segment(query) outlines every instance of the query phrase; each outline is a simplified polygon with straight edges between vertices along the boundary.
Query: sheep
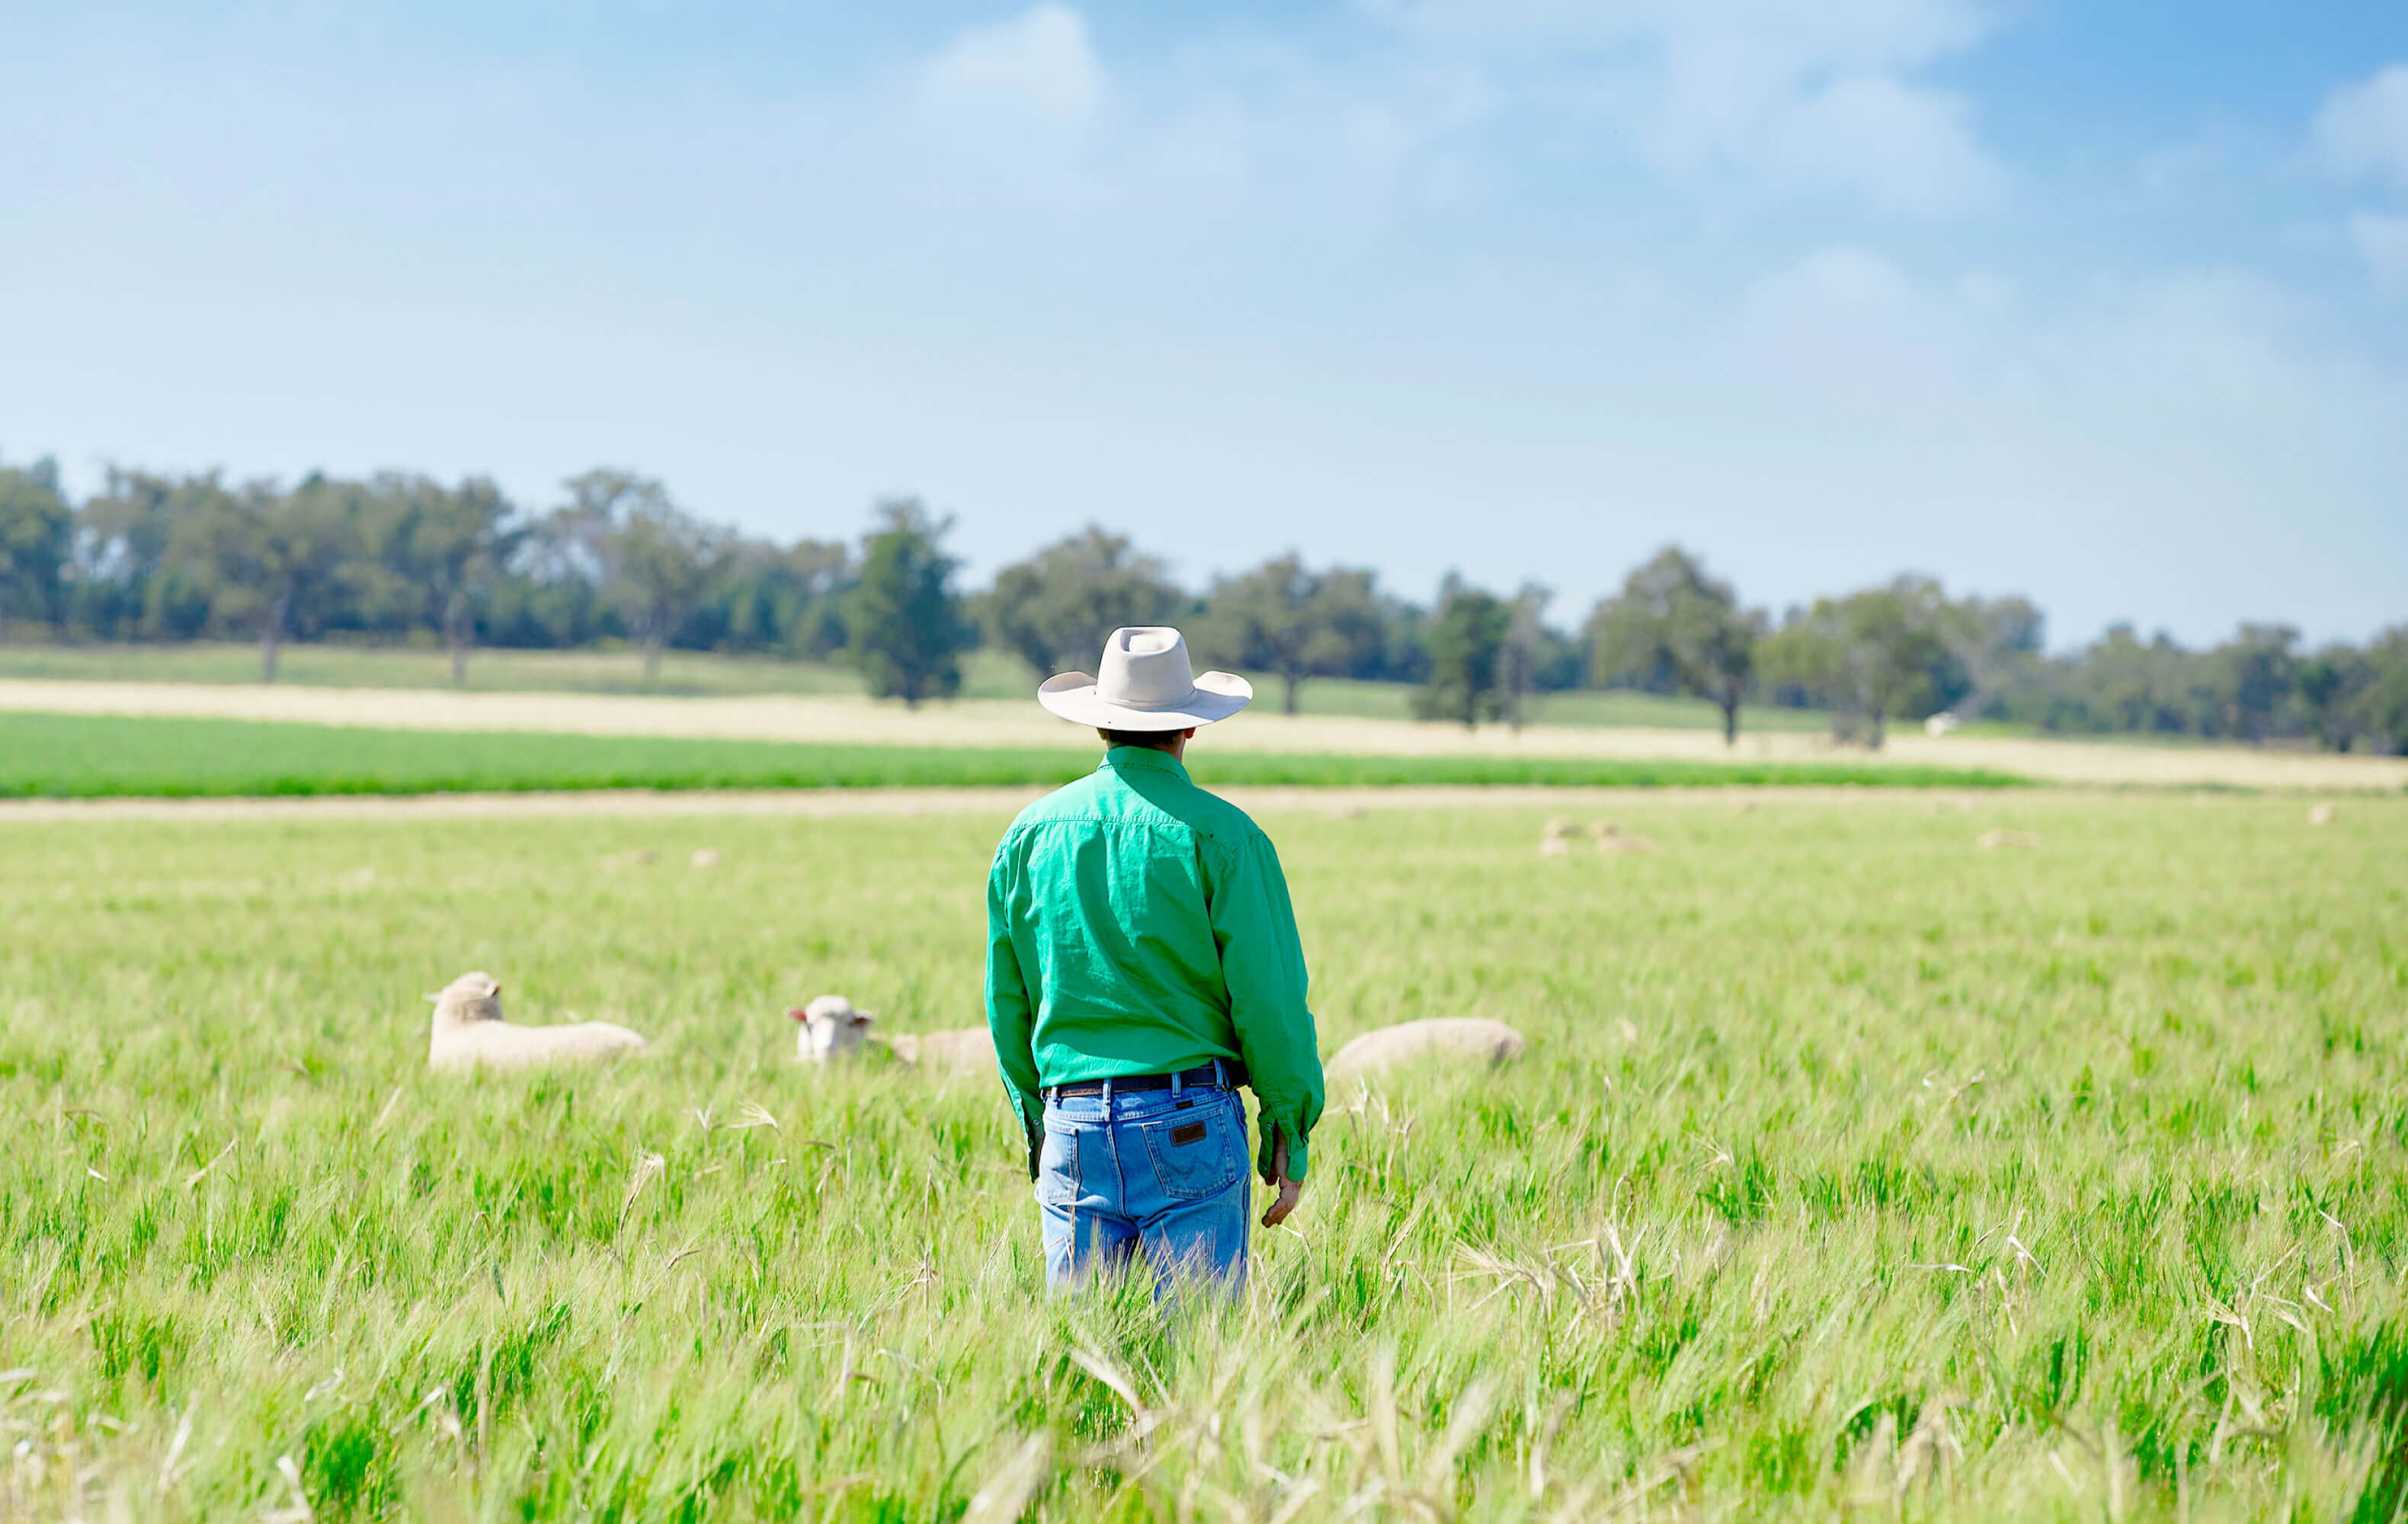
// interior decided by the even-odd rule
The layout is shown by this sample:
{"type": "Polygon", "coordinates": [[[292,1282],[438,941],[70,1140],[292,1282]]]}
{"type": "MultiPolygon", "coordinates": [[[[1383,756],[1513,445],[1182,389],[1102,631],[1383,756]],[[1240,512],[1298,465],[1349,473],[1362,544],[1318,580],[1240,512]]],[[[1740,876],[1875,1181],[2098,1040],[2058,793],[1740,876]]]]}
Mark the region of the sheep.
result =
{"type": "Polygon", "coordinates": [[[626,868],[651,866],[656,859],[656,854],[650,849],[636,849],[629,851],[608,855],[601,859],[601,864],[605,869],[615,870],[626,868]]]}
{"type": "Polygon", "coordinates": [[[896,1034],[886,1040],[888,1045],[902,1061],[936,1074],[965,1076],[995,1073],[998,1066],[990,1029],[982,1026],[919,1034],[896,1034]]]}
{"type": "Polygon", "coordinates": [[[1543,827],[1540,849],[1541,855],[1547,856],[1568,855],[1571,849],[1571,841],[1577,829],[1573,822],[1561,816],[1548,820],[1543,827]]]}
{"type": "Polygon", "coordinates": [[[856,1009],[845,996],[830,994],[817,997],[805,1006],[787,1009],[788,1016],[801,1024],[796,1045],[797,1062],[824,1063],[858,1054],[867,1040],[869,1027],[874,1023],[875,1014],[856,1009]]]}
{"type": "Polygon", "coordinates": [[[698,870],[707,869],[716,866],[722,862],[722,855],[714,849],[702,848],[695,851],[690,857],[690,867],[698,870]]]}
{"type": "Polygon", "coordinates": [[[2332,821],[2336,814],[2336,808],[2331,802],[2320,802],[2312,807],[2308,816],[2310,826],[2323,826],[2332,821]]]}
{"type": "Polygon", "coordinates": [[[1493,1019],[1467,1017],[1437,1017],[1407,1022],[1366,1033],[1344,1044],[1324,1066],[1325,1080],[1333,1081],[1374,1073],[1417,1058],[1433,1056],[1484,1059],[1491,1068],[1522,1055],[1526,1045],[1522,1036],[1509,1026],[1493,1019]]]}
{"type": "Polygon", "coordinates": [[[1999,827],[1983,832],[1976,840],[1976,847],[1982,850],[2035,848],[2041,844],[2042,837],[2036,832],[1999,827]]]}
{"type": "Polygon", "coordinates": [[[1593,824],[1591,830],[1600,853],[1647,854],[1656,851],[1656,844],[1645,837],[1624,833],[1616,822],[1601,819],[1593,824]]]}
{"type": "Polygon", "coordinates": [[[463,974],[439,992],[425,997],[435,1004],[429,1055],[430,1069],[465,1069],[481,1064],[494,1069],[526,1067],[557,1060],[592,1061],[646,1050],[646,1041],[635,1031],[610,1023],[590,1022],[541,1027],[514,1026],[505,1021],[498,999],[501,987],[488,973],[474,971],[463,974]]]}
{"type": "Polygon", "coordinates": [[[871,1046],[882,1047],[905,1064],[946,1076],[993,1072],[996,1063],[989,1029],[982,1027],[880,1038],[869,1034],[875,1014],[856,1009],[845,996],[823,995],[803,1007],[790,1008],[787,1014],[803,1025],[797,1038],[797,1061],[822,1064],[853,1057],[871,1046]]]}

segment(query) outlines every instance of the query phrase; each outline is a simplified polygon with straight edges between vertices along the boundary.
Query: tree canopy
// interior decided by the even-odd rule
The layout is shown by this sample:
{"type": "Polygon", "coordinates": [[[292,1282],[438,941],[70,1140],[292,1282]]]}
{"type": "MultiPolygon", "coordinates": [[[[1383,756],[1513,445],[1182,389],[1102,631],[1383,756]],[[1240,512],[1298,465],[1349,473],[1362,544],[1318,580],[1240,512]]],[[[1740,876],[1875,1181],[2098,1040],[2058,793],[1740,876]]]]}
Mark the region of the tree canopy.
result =
{"type": "Polygon", "coordinates": [[[1723,713],[1726,744],[1736,743],[1740,711],[1753,675],[1756,647],[1767,623],[1761,611],[1743,611],[1730,583],[1713,578],[1700,561],[1677,546],[1669,546],[1628,575],[1620,593],[1598,604],[1587,624],[1591,670],[1599,687],[1621,682],[1676,686],[1715,703],[1723,713]]]}
{"type": "Polygon", "coordinates": [[[878,525],[864,539],[859,574],[845,604],[844,617],[849,641],[874,697],[900,698],[913,708],[926,698],[952,697],[960,687],[959,653],[973,646],[976,633],[952,583],[958,564],[941,549],[953,521],[933,519],[917,499],[889,499],[877,509],[878,525]]]}
{"type": "Polygon", "coordinates": [[[961,654],[982,638],[1039,674],[1088,666],[1114,626],[1166,622],[1184,627],[1199,659],[1281,684],[1283,708],[1296,712],[1313,683],[1347,679],[1416,684],[1415,712],[1455,724],[1522,723],[1535,696],[1584,685],[1704,696],[1734,736],[1745,704],[1820,709],[1839,740],[1879,745],[1892,722],[1938,712],[2076,734],[2135,733],[2408,751],[2408,625],[2308,652],[2290,625],[2255,621],[2204,650],[2118,625],[2079,649],[2049,653],[2042,612],[2025,597],[1952,597],[1933,579],[1907,575],[1816,598],[1771,622],[1688,549],[1669,546],[1631,571],[1572,634],[1551,624],[1546,590],[1529,582],[1507,597],[1450,577],[1434,609],[1391,595],[1368,567],[1312,566],[1292,552],[1218,576],[1198,595],[1126,535],[1095,525],[1005,566],[972,597],[943,543],[952,525],[908,497],[877,503],[859,540],[829,526],[787,542],[742,533],[679,504],[664,482],[618,467],[579,473],[541,512],[522,509],[490,481],[387,472],[352,480],[316,472],[293,484],[111,467],[97,490],[77,502],[51,462],[0,463],[0,640],[85,641],[255,640],[267,681],[287,640],[439,643],[462,683],[476,647],[632,647],[653,681],[667,649],[706,650],[858,664],[874,691],[915,703],[959,691],[961,654]]]}

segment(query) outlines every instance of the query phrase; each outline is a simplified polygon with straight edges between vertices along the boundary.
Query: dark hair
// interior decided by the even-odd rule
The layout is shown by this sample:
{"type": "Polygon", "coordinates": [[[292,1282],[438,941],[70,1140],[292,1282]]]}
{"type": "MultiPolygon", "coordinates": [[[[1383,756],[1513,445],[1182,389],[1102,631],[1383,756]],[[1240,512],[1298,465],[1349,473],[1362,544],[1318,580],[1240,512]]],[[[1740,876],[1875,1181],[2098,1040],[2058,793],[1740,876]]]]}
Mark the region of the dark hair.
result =
{"type": "Polygon", "coordinates": [[[1183,731],[1179,729],[1161,731],[1121,731],[1099,728],[1098,733],[1109,747],[1136,746],[1166,751],[1172,750],[1183,731]]]}

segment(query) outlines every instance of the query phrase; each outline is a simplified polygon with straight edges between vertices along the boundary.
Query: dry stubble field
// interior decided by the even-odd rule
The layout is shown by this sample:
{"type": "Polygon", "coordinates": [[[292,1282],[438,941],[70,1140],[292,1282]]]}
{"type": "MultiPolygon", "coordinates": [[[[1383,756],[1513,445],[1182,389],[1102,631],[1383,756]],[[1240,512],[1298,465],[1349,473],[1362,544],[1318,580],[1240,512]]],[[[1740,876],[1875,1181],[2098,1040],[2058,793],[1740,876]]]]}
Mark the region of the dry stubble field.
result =
{"type": "MultiPolygon", "coordinates": [[[[946,750],[1016,748],[1093,752],[1093,733],[1054,719],[1025,699],[970,699],[911,710],[854,696],[665,697],[566,693],[232,685],[173,682],[0,680],[0,714],[172,716],[415,730],[690,738],[946,750]]],[[[1758,727],[1773,712],[1749,711],[1738,746],[1727,749],[1714,730],[1646,726],[1534,725],[1520,731],[1331,714],[1282,715],[1263,704],[1211,737],[1211,750],[1324,756],[1614,758],[1698,763],[1841,763],[1915,769],[1986,769],[2053,782],[2135,787],[2216,786],[2397,792],[2408,787],[2408,758],[2216,745],[1962,736],[1931,739],[1904,725],[1879,754],[1832,746],[1824,733],[1758,727]]]]}
{"type": "Polygon", "coordinates": [[[783,1004],[841,989],[906,1031],[975,1019],[981,880],[1001,817],[103,820],[0,824],[0,1514],[42,1518],[1040,1518],[2391,1517],[2408,1483],[2403,1011],[2408,1011],[2408,800],[2352,800],[2319,828],[2298,799],[2018,791],[1974,800],[1871,790],[1834,798],[1660,793],[1613,806],[1654,855],[1539,857],[1540,810],[1267,813],[1301,907],[1326,1051],[1366,1026],[1433,1013],[1499,1015],[1530,1034],[1528,1060],[1498,1074],[1422,1073],[1334,1102],[1295,1231],[1264,1234],[1243,1307],[1158,1319],[1140,1294],[1044,1301],[1025,1180],[994,1086],[794,1068],[783,1004]],[[651,1033],[654,1055],[604,1073],[458,1081],[423,1071],[424,991],[469,966],[494,970],[518,1018],[609,1017],[651,1033]],[[1992,825],[2040,832],[2034,850],[1976,852],[1992,825]]]}

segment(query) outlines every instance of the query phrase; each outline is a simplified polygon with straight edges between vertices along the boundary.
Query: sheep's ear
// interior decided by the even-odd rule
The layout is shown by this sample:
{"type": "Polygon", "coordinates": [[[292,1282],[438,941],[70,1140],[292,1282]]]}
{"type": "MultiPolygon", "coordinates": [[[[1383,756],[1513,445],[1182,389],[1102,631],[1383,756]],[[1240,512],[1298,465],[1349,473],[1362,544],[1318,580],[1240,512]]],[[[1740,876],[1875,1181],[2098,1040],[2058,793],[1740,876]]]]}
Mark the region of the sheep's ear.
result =
{"type": "Polygon", "coordinates": [[[853,1014],[852,1019],[853,1024],[859,1026],[866,1026],[872,1025],[876,1019],[874,1013],[857,1011],[853,1014]]]}
{"type": "Polygon", "coordinates": [[[797,1022],[806,1022],[809,1018],[809,1013],[807,1009],[802,1007],[789,1007],[785,1014],[792,1019],[797,1022]]]}
{"type": "Polygon", "coordinates": [[[502,991],[502,985],[497,982],[492,984],[491,988],[488,993],[489,998],[498,996],[502,991]]]}

